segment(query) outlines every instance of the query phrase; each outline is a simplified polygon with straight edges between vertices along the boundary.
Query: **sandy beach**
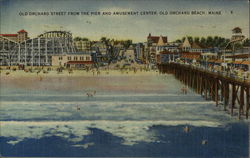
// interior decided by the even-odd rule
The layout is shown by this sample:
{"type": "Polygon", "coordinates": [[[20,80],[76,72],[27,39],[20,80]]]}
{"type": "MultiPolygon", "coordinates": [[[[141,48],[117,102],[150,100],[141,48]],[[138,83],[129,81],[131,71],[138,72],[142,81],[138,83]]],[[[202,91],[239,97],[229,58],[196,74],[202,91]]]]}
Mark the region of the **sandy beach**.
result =
{"type": "Polygon", "coordinates": [[[81,91],[95,90],[102,91],[120,91],[127,92],[131,91],[136,92],[144,92],[148,93],[153,92],[163,91],[164,89],[160,83],[154,82],[153,81],[154,85],[149,83],[151,80],[155,80],[157,75],[161,75],[156,71],[141,71],[133,72],[135,71],[106,70],[99,70],[98,75],[96,70],[87,72],[84,70],[74,70],[72,74],[65,70],[59,74],[57,71],[50,71],[47,73],[39,72],[41,73],[35,73],[38,71],[30,72],[26,72],[22,70],[15,70],[17,71],[9,70],[1,70],[0,80],[2,86],[7,85],[13,88],[24,88],[30,90],[43,90],[68,91],[72,90],[81,91]]]}

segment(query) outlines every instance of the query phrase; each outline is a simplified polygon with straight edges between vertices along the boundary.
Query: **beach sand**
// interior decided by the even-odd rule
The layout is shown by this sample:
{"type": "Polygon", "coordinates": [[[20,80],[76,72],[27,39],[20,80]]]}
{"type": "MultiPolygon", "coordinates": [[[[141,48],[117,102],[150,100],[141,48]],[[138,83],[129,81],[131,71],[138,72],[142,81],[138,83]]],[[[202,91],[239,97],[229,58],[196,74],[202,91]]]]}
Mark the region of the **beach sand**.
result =
{"type": "Polygon", "coordinates": [[[120,70],[108,70],[110,71],[100,70],[100,75],[97,75],[97,71],[92,72],[92,71],[87,72],[84,70],[74,70],[72,74],[65,70],[61,73],[57,73],[57,71],[50,71],[46,73],[41,72],[37,74],[36,71],[32,73],[30,72],[25,72],[22,70],[18,70],[14,71],[10,70],[1,70],[1,75],[0,80],[3,87],[6,85],[9,88],[24,88],[28,90],[51,90],[60,91],[89,90],[108,91],[131,92],[129,91],[138,92],[154,92],[163,91],[164,89],[161,82],[152,82],[155,84],[149,84],[151,80],[155,80],[157,75],[161,75],[156,71],[140,71],[140,70],[135,73],[134,71],[125,71],[121,72],[120,70]],[[8,75],[5,73],[9,73],[8,75]]]}

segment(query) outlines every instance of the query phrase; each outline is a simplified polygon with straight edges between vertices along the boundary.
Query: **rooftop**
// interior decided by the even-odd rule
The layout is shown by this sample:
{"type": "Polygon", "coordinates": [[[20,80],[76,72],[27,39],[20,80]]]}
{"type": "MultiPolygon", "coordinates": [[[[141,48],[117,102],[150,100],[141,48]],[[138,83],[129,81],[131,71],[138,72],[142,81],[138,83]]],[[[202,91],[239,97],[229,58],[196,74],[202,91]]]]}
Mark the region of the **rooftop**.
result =
{"type": "Polygon", "coordinates": [[[162,42],[167,43],[167,36],[155,36],[151,36],[151,33],[150,33],[147,38],[149,40],[153,42],[154,43],[158,43],[160,38],[161,37],[162,38],[162,42]]]}
{"type": "Polygon", "coordinates": [[[0,36],[13,37],[17,36],[17,34],[0,34],[0,36]]]}
{"type": "Polygon", "coordinates": [[[18,33],[27,33],[27,30],[26,32],[23,28],[22,30],[18,31],[18,33]]]}

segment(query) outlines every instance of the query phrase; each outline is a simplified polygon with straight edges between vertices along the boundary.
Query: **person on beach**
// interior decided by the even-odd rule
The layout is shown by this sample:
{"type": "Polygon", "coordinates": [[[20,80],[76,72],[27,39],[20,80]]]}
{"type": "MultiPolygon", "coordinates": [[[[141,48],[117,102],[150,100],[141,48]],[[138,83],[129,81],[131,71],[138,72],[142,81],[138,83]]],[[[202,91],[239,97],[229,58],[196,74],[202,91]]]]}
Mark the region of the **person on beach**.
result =
{"type": "Polygon", "coordinates": [[[85,94],[89,97],[93,97],[96,93],[95,89],[93,92],[88,92],[85,94]]]}
{"type": "Polygon", "coordinates": [[[97,71],[97,75],[100,75],[101,74],[99,70],[97,71]]]}
{"type": "Polygon", "coordinates": [[[185,133],[188,133],[190,130],[188,126],[185,126],[183,129],[185,133]]]}
{"type": "Polygon", "coordinates": [[[80,109],[80,106],[78,104],[77,106],[77,111],[81,110],[80,109]]]}
{"type": "Polygon", "coordinates": [[[182,94],[187,94],[187,88],[186,87],[182,87],[181,90],[182,94]]]}

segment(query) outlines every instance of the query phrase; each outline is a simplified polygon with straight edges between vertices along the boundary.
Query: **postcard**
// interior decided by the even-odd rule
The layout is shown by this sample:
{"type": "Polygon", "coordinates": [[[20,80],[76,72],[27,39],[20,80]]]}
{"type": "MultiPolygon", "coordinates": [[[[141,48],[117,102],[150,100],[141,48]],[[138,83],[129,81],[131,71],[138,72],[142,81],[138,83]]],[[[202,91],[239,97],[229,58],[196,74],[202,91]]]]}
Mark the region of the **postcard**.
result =
{"type": "Polygon", "coordinates": [[[250,76],[249,1],[244,0],[91,0],[0,0],[0,140],[0,157],[7,157],[153,157],[176,158],[248,158],[250,150],[249,143],[250,76]]]}

